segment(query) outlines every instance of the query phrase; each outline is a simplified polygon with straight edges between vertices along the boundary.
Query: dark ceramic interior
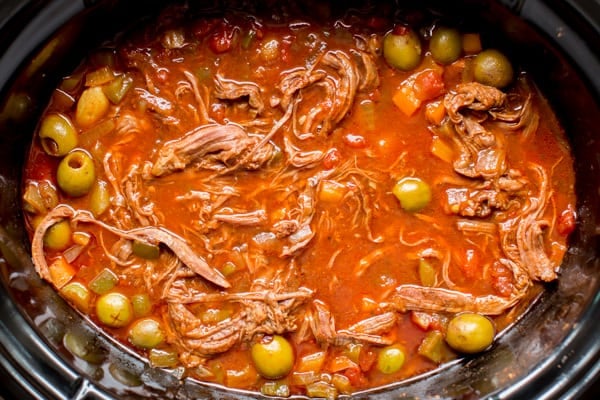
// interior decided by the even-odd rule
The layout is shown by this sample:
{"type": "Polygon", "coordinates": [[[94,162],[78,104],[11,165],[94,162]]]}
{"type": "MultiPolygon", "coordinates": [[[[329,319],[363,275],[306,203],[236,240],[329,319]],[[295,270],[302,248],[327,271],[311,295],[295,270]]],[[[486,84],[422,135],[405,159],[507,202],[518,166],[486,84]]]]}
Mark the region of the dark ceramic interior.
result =
{"type": "MultiPolygon", "coordinates": [[[[501,335],[491,350],[481,355],[460,359],[426,375],[380,389],[356,394],[356,398],[447,399],[504,398],[576,398],[589,389],[600,371],[600,337],[597,333],[597,320],[600,316],[600,192],[600,66],[597,51],[600,47],[600,6],[596,1],[510,0],[495,2],[466,0],[458,2],[433,2],[432,7],[470,27],[482,31],[485,39],[506,51],[518,64],[531,73],[556,112],[570,140],[575,159],[578,224],[570,242],[559,281],[548,286],[536,303],[517,323],[501,335]]],[[[98,332],[60,299],[50,287],[39,280],[33,271],[20,211],[20,182],[22,165],[36,122],[58,79],[72,70],[88,48],[111,36],[123,25],[151,11],[164,2],[147,0],[141,13],[139,3],[121,1],[79,1],[55,0],[14,2],[12,7],[0,5],[0,125],[0,361],[4,389],[21,399],[34,398],[105,399],[116,398],[255,398],[255,394],[230,390],[179,379],[179,372],[154,369],[98,332]],[[73,356],[63,345],[65,332],[100,350],[82,358],[73,356]]],[[[423,6],[421,2],[399,2],[404,7],[423,6]]],[[[205,7],[212,13],[213,5],[205,7]]]]}

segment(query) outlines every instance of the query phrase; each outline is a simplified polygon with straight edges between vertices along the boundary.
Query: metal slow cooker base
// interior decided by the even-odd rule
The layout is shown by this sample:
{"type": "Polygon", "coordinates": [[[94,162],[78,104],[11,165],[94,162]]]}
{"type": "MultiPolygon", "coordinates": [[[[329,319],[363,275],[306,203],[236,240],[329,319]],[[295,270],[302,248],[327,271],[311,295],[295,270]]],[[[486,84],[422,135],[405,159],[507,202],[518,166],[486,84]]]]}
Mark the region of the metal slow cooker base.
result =
{"type": "MultiPolygon", "coordinates": [[[[502,0],[503,7],[482,8],[490,24],[515,45],[513,50],[550,100],[569,136],[576,158],[578,228],[572,239],[560,283],[550,285],[535,306],[513,327],[500,337],[492,350],[480,356],[455,361],[432,373],[375,391],[356,394],[357,398],[428,398],[557,399],[596,398],[600,393],[594,382],[600,374],[600,338],[597,321],[600,317],[600,258],[598,252],[600,245],[600,107],[600,60],[600,3],[596,0],[502,0]]],[[[36,93],[33,104],[20,121],[0,121],[0,172],[0,305],[0,397],[20,399],[205,398],[251,399],[255,396],[241,391],[228,390],[186,381],[182,382],[168,372],[152,370],[140,360],[99,336],[46,285],[31,277],[32,264],[26,249],[19,209],[20,170],[35,121],[59,76],[67,74],[83,53],[76,49],[80,40],[96,40],[106,34],[106,28],[126,16],[116,1],[74,1],[70,0],[32,1],[1,0],[0,6],[0,68],[0,103],[20,89],[36,93]],[[111,365],[119,362],[139,374],[142,385],[129,387],[110,377],[111,371],[105,366],[91,366],[71,356],[54,335],[66,326],[73,326],[105,348],[111,365]],[[23,80],[30,62],[44,56],[44,43],[58,31],[59,45],[40,70],[23,80]]],[[[482,1],[464,0],[468,7],[479,5],[482,1]]],[[[155,5],[160,1],[148,0],[144,6],[155,5]]]]}

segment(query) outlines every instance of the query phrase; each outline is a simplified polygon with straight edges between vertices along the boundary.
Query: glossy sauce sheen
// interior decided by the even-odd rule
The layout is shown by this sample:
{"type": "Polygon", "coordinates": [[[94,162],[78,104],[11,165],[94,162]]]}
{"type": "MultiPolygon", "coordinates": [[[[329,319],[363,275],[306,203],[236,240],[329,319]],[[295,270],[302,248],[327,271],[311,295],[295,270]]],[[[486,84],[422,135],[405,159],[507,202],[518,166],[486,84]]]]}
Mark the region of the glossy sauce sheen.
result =
{"type": "MultiPolygon", "coordinates": [[[[509,100],[522,105],[527,96],[540,119],[536,130],[524,139],[523,128],[507,131],[487,119],[481,124],[502,138],[507,164],[528,181],[513,207],[482,217],[458,216],[448,202],[448,189],[483,187],[485,179],[464,177],[452,167],[459,151],[456,141],[426,115],[428,104],[443,101],[459,84],[470,81],[473,56],[466,54],[448,66],[436,65],[427,51],[427,41],[422,39],[424,58],[415,70],[401,71],[388,66],[376,44],[373,56],[379,83],[356,91],[347,113],[326,132],[301,130],[312,110],[322,107],[314,119],[322,118],[333,105],[324,85],[303,86],[295,111],[287,121],[279,83],[287,73],[313,67],[328,73],[340,93],[341,80],[334,68],[322,65],[322,58],[329,50],[349,53],[363,74],[357,50],[368,52],[370,37],[377,43],[394,25],[388,20],[314,22],[307,18],[273,21],[233,14],[225,18],[180,20],[177,10],[165,13],[157,23],[92,54],[74,73],[75,84],[58,88],[45,114],[60,113],[72,119],[78,132],[78,147],[87,151],[94,160],[97,178],[109,188],[111,206],[95,218],[125,231],[148,225],[162,227],[184,239],[191,249],[224,275],[232,287],[223,289],[194,274],[174,278],[173,258],[162,245],[160,258],[148,261],[132,255],[126,265],[118,265],[106,254],[120,238],[95,224],[78,223],[75,231],[90,232],[92,240],[71,264],[76,272],[70,281],[87,285],[106,267],[118,275],[118,284],[111,290],[130,296],[147,292],[153,306],[149,315],[161,324],[166,339],[156,348],[178,353],[190,376],[235,387],[259,391],[269,379],[259,376],[248,349],[266,335],[281,334],[294,346],[295,369],[275,381],[287,386],[292,393],[307,393],[299,369],[303,357],[324,352],[325,358],[312,381],[323,381],[342,394],[394,382],[432,369],[458,355],[443,344],[441,359],[437,363],[418,353],[420,344],[431,331],[445,332],[445,323],[456,311],[425,311],[433,322],[426,326],[423,314],[394,304],[393,292],[402,284],[425,286],[419,274],[420,261],[425,260],[434,271],[434,286],[479,296],[509,297],[515,284],[509,270],[496,262],[506,256],[498,233],[460,231],[458,221],[482,221],[498,227],[521,210],[528,197],[537,197],[541,187],[532,165],[539,165],[548,175],[548,202],[538,219],[543,221],[543,246],[552,264],[560,266],[572,220],[574,174],[568,146],[552,110],[524,73],[506,90],[509,100]],[[180,334],[182,328],[172,321],[167,304],[200,293],[294,292],[305,287],[311,294],[286,317],[296,323],[276,332],[262,327],[251,337],[240,338],[228,349],[209,356],[192,351],[180,334]],[[183,169],[158,176],[148,176],[164,144],[181,138],[201,125],[237,124],[256,138],[263,138],[278,121],[285,121],[269,141],[274,154],[256,169],[237,168],[216,161],[210,168],[197,167],[198,159],[183,169]],[[311,330],[309,320],[316,317],[314,302],[325,305],[338,331],[390,310],[395,314],[393,326],[375,334],[403,348],[405,363],[397,372],[383,374],[375,364],[383,346],[358,340],[340,343],[320,341],[311,330]],[[115,75],[124,74],[133,81],[125,96],[89,127],[81,127],[75,120],[76,103],[85,87],[84,76],[108,64],[115,75]],[[408,78],[423,71],[436,71],[444,84],[410,116],[400,110],[392,99],[408,78]],[[397,181],[405,177],[418,177],[431,188],[431,201],[417,212],[406,212],[392,192],[397,181]],[[264,109],[254,108],[247,94],[235,99],[219,99],[215,94],[215,76],[228,80],[257,84],[264,109]],[[313,235],[308,243],[284,255],[294,243],[290,235],[278,234],[274,227],[281,220],[307,222],[313,235]],[[234,215],[255,212],[257,223],[231,223],[214,215],[234,215]],[[446,161],[430,151],[437,136],[451,149],[452,158],[446,161]],[[315,159],[306,165],[292,166],[293,151],[315,159]],[[333,385],[324,374],[342,376],[333,385]],[[149,212],[141,217],[133,211],[136,206],[149,212]],[[119,195],[135,206],[123,207],[119,195]]],[[[244,313],[244,302],[214,300],[207,302],[183,302],[188,311],[208,326],[244,313]]],[[[55,174],[60,158],[48,156],[35,139],[25,171],[25,185],[46,180],[56,187],[55,174]]],[[[94,305],[98,295],[92,293],[86,312],[102,329],[127,345],[130,326],[110,328],[97,321],[94,305]]],[[[75,199],[58,190],[59,202],[81,210],[90,209],[90,194],[75,199]]],[[[496,317],[496,330],[501,329],[517,315],[496,317]]],[[[48,264],[61,253],[47,249],[45,255],[48,264]]],[[[149,356],[150,349],[135,348],[142,356],[149,356]]],[[[27,213],[30,226],[35,224],[35,214],[27,213]]]]}

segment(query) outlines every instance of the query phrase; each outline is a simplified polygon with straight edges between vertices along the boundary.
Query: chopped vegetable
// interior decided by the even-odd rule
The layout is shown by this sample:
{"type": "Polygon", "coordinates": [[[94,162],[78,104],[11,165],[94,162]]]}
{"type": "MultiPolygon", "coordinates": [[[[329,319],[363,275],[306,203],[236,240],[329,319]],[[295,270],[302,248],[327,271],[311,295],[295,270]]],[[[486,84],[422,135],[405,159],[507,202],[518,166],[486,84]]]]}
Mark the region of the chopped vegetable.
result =
{"type": "Polygon", "coordinates": [[[346,376],[342,374],[336,373],[332,375],[331,383],[340,393],[347,394],[351,394],[353,390],[350,380],[347,376],[346,376]]]}
{"type": "Polygon", "coordinates": [[[407,116],[411,116],[421,107],[422,101],[418,98],[413,86],[413,82],[408,80],[403,82],[399,88],[395,93],[392,98],[392,100],[396,107],[401,111],[407,116]]]}
{"type": "Polygon", "coordinates": [[[332,180],[325,180],[320,183],[319,198],[320,200],[325,202],[332,203],[337,203],[341,201],[346,193],[347,189],[344,185],[332,180]]]}
{"type": "Polygon", "coordinates": [[[118,283],[118,278],[114,272],[107,268],[105,268],[91,280],[89,284],[89,288],[95,293],[101,295],[106,293],[112,290],[118,283]]]}
{"type": "Polygon", "coordinates": [[[109,83],[103,87],[103,91],[105,95],[112,104],[119,104],[133,85],[133,80],[128,74],[122,74],[117,76],[109,83]]]}
{"type": "Polygon", "coordinates": [[[24,204],[26,211],[39,214],[44,214],[58,205],[58,196],[55,187],[47,181],[40,181],[38,182],[28,182],[23,196],[24,204]]]}
{"type": "Polygon", "coordinates": [[[302,372],[294,371],[292,374],[292,378],[291,380],[293,385],[301,386],[305,386],[311,383],[318,381],[320,378],[320,374],[314,371],[308,371],[302,372]]]}
{"type": "Polygon", "coordinates": [[[90,196],[90,204],[89,208],[92,213],[97,217],[103,214],[110,206],[110,195],[107,182],[100,180],[96,180],[93,185],[91,189],[90,196]]]}
{"type": "Polygon", "coordinates": [[[443,161],[450,163],[454,160],[454,152],[452,148],[442,139],[438,135],[432,137],[431,153],[443,161]]]}
{"type": "Polygon", "coordinates": [[[337,372],[342,371],[349,368],[356,368],[357,364],[348,357],[343,355],[341,355],[333,358],[331,362],[329,367],[329,371],[333,372],[337,372]]]}
{"type": "Polygon", "coordinates": [[[99,86],[94,86],[83,91],[77,103],[75,118],[76,123],[83,128],[89,128],[106,115],[110,104],[108,99],[104,93],[103,88],[99,86]]]}
{"type": "Polygon", "coordinates": [[[60,289],[68,283],[74,276],[77,272],[73,266],[65,260],[65,258],[61,256],[54,260],[49,266],[49,270],[50,278],[52,282],[56,288],[60,289]]]}
{"type": "Polygon", "coordinates": [[[264,62],[268,64],[273,63],[279,60],[281,52],[281,46],[279,40],[272,38],[268,39],[262,40],[259,50],[259,56],[264,62]]]}
{"type": "Polygon", "coordinates": [[[157,245],[146,243],[136,240],[134,240],[132,246],[132,250],[135,255],[144,259],[150,260],[157,259],[160,254],[160,247],[157,245]]]}
{"type": "Polygon", "coordinates": [[[71,282],[63,286],[60,290],[61,295],[66,299],[75,305],[76,308],[85,313],[88,313],[89,309],[90,301],[91,297],[88,289],[83,283],[79,282],[71,282]]]}
{"type": "MultiPolygon", "coordinates": [[[[106,135],[114,131],[116,125],[113,118],[102,120],[102,121],[92,127],[85,132],[84,136],[81,137],[81,144],[83,145],[84,143],[89,145],[90,143],[97,144],[96,142],[101,138],[106,135]]],[[[97,149],[92,149],[94,151],[94,155],[97,149]]]]}
{"type": "Polygon", "coordinates": [[[172,350],[166,350],[153,348],[150,351],[148,356],[150,363],[153,367],[162,368],[168,368],[175,367],[178,363],[178,356],[176,352],[172,350]]]}
{"type": "Polygon", "coordinates": [[[81,85],[83,80],[83,76],[84,76],[83,72],[79,72],[72,75],[68,76],[64,78],[63,79],[59,87],[60,89],[65,91],[66,92],[71,92],[77,89],[77,87],[81,85]]]}
{"type": "Polygon", "coordinates": [[[444,83],[440,72],[434,69],[426,69],[426,70],[415,73],[401,83],[400,87],[397,89],[392,98],[393,103],[407,116],[412,116],[421,106],[423,101],[431,100],[442,95],[445,91],[444,83]]]}
{"type": "Polygon", "coordinates": [[[241,388],[246,387],[250,387],[254,385],[258,379],[255,371],[251,367],[250,365],[246,365],[243,369],[239,370],[227,369],[225,372],[225,381],[227,386],[241,388]]]}
{"type": "Polygon", "coordinates": [[[168,29],[163,35],[161,41],[162,45],[168,49],[179,49],[185,47],[186,43],[185,33],[183,29],[168,29]]]}
{"type": "Polygon", "coordinates": [[[89,233],[80,231],[75,231],[77,232],[73,232],[72,237],[73,242],[78,245],[81,246],[86,246],[90,243],[91,239],[91,235],[89,233]]]}
{"type": "Polygon", "coordinates": [[[305,372],[309,371],[320,372],[324,364],[326,357],[326,352],[322,351],[317,352],[313,353],[301,357],[295,370],[299,372],[305,372]]]}
{"type": "Polygon", "coordinates": [[[244,36],[241,41],[241,47],[244,49],[248,49],[254,40],[256,36],[256,31],[254,30],[249,30],[244,36]]]}
{"type": "Polygon", "coordinates": [[[338,149],[336,148],[332,148],[327,151],[323,159],[323,167],[326,169],[331,169],[335,167],[340,164],[341,160],[341,155],[338,149]]]}
{"type": "Polygon", "coordinates": [[[361,300],[361,309],[362,311],[371,312],[375,312],[379,305],[376,301],[372,299],[367,297],[363,297],[361,300]]]}
{"type": "Polygon", "coordinates": [[[418,348],[418,354],[423,356],[436,363],[441,363],[443,355],[444,340],[444,336],[442,332],[436,330],[428,332],[426,336],[422,341],[418,348]]]}
{"type": "Polygon", "coordinates": [[[576,227],[576,213],[570,203],[565,210],[561,213],[558,219],[557,229],[559,234],[566,236],[574,231],[576,227]]]}
{"type": "Polygon", "coordinates": [[[267,396],[282,397],[290,397],[290,389],[288,385],[280,382],[274,381],[267,381],[262,385],[260,390],[262,394],[267,396]]]}
{"type": "Polygon", "coordinates": [[[359,358],[364,345],[356,343],[350,343],[344,350],[343,354],[345,355],[351,360],[356,363],[359,363],[359,358]]]}
{"type": "Polygon", "coordinates": [[[115,52],[113,48],[105,47],[96,50],[90,54],[89,59],[90,57],[90,62],[91,66],[98,67],[96,68],[106,66],[111,67],[111,68],[115,66],[116,57],[115,56],[115,52]]]}
{"type": "Polygon", "coordinates": [[[368,144],[364,136],[356,134],[350,133],[348,133],[342,137],[344,144],[345,144],[349,147],[355,149],[361,149],[365,148],[369,145],[368,144]]]}
{"type": "Polygon", "coordinates": [[[329,383],[320,381],[306,385],[306,392],[307,396],[314,398],[323,398],[328,400],[332,400],[338,398],[338,391],[336,387],[329,383]]]}
{"type": "Polygon", "coordinates": [[[376,128],[376,106],[374,101],[370,100],[363,100],[359,103],[358,112],[358,117],[363,123],[367,132],[374,132],[376,128]]]}
{"type": "Polygon", "coordinates": [[[432,287],[436,285],[437,278],[436,277],[436,271],[434,267],[424,258],[420,258],[418,268],[419,277],[422,285],[425,286],[432,287]]]}
{"type": "Polygon", "coordinates": [[[444,82],[441,74],[438,70],[432,69],[426,69],[414,75],[413,88],[415,92],[415,96],[422,101],[427,101],[438,97],[444,94],[445,90],[444,82]]]}
{"type": "Polygon", "coordinates": [[[85,81],[85,86],[89,87],[96,86],[100,86],[106,84],[114,79],[114,73],[112,69],[108,66],[104,66],[96,70],[90,72],[86,74],[85,81]]]}
{"type": "Polygon", "coordinates": [[[426,106],[425,116],[428,122],[435,125],[440,125],[442,122],[446,114],[446,110],[444,105],[442,101],[432,101],[434,102],[429,102],[426,106]]]}

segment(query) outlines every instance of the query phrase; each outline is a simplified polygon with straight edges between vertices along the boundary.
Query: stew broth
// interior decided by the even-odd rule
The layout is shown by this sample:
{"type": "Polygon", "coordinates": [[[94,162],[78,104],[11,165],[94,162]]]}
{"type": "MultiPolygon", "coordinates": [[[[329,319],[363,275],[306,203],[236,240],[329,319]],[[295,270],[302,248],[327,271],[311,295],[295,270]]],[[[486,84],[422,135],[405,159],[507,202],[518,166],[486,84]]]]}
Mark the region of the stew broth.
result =
{"type": "MultiPolygon", "coordinates": [[[[275,395],[303,394],[330,397],[387,384],[428,371],[466,352],[480,352],[490,345],[463,347],[452,340],[449,325],[456,315],[475,315],[477,327],[491,321],[495,333],[519,316],[511,309],[530,300],[536,283],[556,280],[569,233],[574,229],[574,177],[569,147],[553,113],[526,73],[517,70],[508,85],[492,86],[478,77],[478,55],[487,50],[476,32],[459,32],[460,50],[455,60],[441,63],[433,48],[433,33],[443,25],[431,17],[412,25],[391,12],[367,18],[359,12],[333,18],[310,17],[285,6],[269,17],[230,12],[218,17],[192,17],[186,7],[169,7],[155,22],[128,32],[94,52],[57,88],[39,126],[24,173],[24,204],[36,269],[61,295],[105,331],[161,368],[185,367],[188,377],[275,395]],[[416,67],[399,69],[384,43],[414,34],[417,39],[416,67]]],[[[467,337],[468,345],[477,345],[478,337],[467,337]]]]}

